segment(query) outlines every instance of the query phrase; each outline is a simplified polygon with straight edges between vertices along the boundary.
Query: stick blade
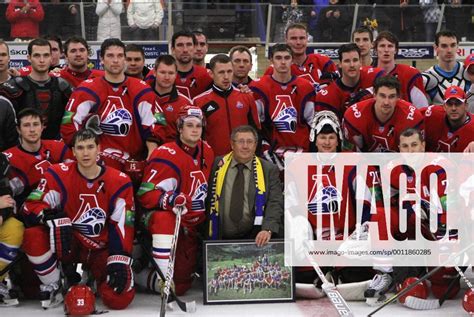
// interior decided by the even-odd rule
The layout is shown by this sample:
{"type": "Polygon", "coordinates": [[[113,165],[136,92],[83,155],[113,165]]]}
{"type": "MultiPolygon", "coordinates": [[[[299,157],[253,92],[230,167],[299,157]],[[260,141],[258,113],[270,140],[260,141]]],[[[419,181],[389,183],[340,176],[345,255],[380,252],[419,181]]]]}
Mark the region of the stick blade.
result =
{"type": "Polygon", "coordinates": [[[418,298],[413,296],[408,296],[405,301],[404,305],[410,308],[417,310],[430,310],[437,309],[441,307],[438,299],[434,299],[430,300],[418,298]]]}
{"type": "Polygon", "coordinates": [[[332,303],[334,307],[337,311],[339,316],[345,316],[354,317],[354,315],[347,304],[344,299],[338,291],[334,289],[327,288],[323,288],[323,290],[332,303]]]}

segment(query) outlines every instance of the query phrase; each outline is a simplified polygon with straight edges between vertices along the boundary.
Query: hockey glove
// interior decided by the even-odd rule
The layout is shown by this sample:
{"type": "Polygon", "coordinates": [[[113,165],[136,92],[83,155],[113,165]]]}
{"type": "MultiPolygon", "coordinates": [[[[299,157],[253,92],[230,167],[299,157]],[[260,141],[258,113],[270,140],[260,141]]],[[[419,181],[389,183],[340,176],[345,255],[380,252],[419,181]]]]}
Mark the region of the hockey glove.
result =
{"type": "Polygon", "coordinates": [[[134,286],[134,280],[133,273],[131,267],[133,261],[130,257],[126,255],[117,254],[115,255],[110,255],[107,259],[107,283],[115,292],[120,294],[124,291],[130,291],[134,286]]]}
{"type": "Polygon", "coordinates": [[[278,157],[280,156],[274,152],[266,151],[263,152],[263,157],[268,161],[274,164],[278,167],[279,171],[283,171],[284,169],[284,163],[282,159],[282,158],[278,157]]]}
{"type": "Polygon", "coordinates": [[[50,243],[51,251],[56,254],[58,258],[62,258],[70,254],[71,250],[71,243],[73,234],[71,221],[64,212],[55,212],[53,211],[49,213],[45,211],[45,215],[43,221],[47,224],[50,229],[50,243]]]}
{"type": "Polygon", "coordinates": [[[351,98],[347,101],[347,105],[346,106],[348,107],[356,103],[364,100],[369,99],[373,97],[373,94],[371,90],[367,89],[362,89],[350,97],[351,98]]]}
{"type": "Polygon", "coordinates": [[[95,115],[90,116],[86,123],[85,124],[85,128],[88,129],[92,130],[96,135],[100,135],[104,133],[103,132],[100,127],[100,119],[98,115],[97,114],[93,114],[95,115]]]}
{"type": "Polygon", "coordinates": [[[182,211],[181,214],[184,215],[187,211],[192,209],[192,201],[191,197],[181,192],[179,193],[173,191],[169,191],[163,193],[160,198],[159,205],[163,210],[173,211],[174,207],[182,207],[182,211]]]}

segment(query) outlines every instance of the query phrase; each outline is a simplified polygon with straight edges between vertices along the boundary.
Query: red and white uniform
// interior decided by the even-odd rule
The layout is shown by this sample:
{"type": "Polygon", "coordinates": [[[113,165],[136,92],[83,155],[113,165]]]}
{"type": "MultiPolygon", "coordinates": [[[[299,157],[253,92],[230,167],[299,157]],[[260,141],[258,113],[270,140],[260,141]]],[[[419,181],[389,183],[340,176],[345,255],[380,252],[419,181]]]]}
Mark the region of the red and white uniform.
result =
{"type": "MultiPolygon", "coordinates": [[[[296,76],[303,78],[307,80],[312,84],[316,86],[322,83],[321,76],[326,73],[332,73],[337,72],[337,67],[332,60],[328,57],[320,54],[315,53],[313,54],[308,54],[306,58],[302,65],[292,64],[291,67],[291,75],[296,76]]],[[[263,75],[273,75],[273,66],[269,66],[263,75]]]]}
{"type": "Polygon", "coordinates": [[[418,109],[409,103],[400,99],[395,106],[395,110],[391,118],[387,121],[383,123],[378,120],[375,114],[375,99],[369,99],[353,105],[345,112],[343,123],[343,129],[347,143],[346,148],[354,150],[354,146],[359,152],[398,152],[399,138],[400,133],[409,128],[418,128],[424,133],[423,115],[418,109]]]}
{"type": "Polygon", "coordinates": [[[178,118],[179,111],[184,107],[189,105],[193,105],[193,102],[188,98],[182,94],[177,91],[175,86],[172,91],[168,94],[160,95],[155,91],[157,95],[160,111],[163,115],[166,122],[163,132],[163,143],[171,142],[176,140],[177,133],[177,129],[176,122],[178,118]]]}
{"type": "Polygon", "coordinates": [[[464,150],[470,142],[474,141],[474,119],[472,113],[467,113],[467,117],[466,120],[462,126],[456,129],[452,129],[449,123],[443,106],[431,106],[424,110],[425,122],[425,128],[426,150],[432,152],[463,152],[464,150]]]}
{"type": "Polygon", "coordinates": [[[43,175],[52,164],[75,160],[72,152],[64,142],[52,140],[42,140],[40,149],[36,152],[29,152],[23,149],[21,145],[18,145],[9,149],[4,152],[9,159],[10,165],[9,178],[11,187],[14,195],[17,199],[18,207],[22,204],[26,197],[32,190],[36,188],[43,175]]]}
{"type": "Polygon", "coordinates": [[[98,114],[100,118],[100,127],[103,133],[100,137],[101,153],[107,164],[121,168],[117,163],[130,159],[140,160],[144,157],[145,141],[151,138],[159,139],[162,132],[162,126],[156,124],[155,113],[159,111],[157,98],[152,89],[145,82],[128,76],[122,83],[116,84],[109,83],[104,77],[85,80],[73,93],[66,108],[61,127],[61,135],[67,144],[71,143],[74,134],[83,127],[90,115],[98,114]]]}
{"type": "Polygon", "coordinates": [[[251,94],[243,93],[232,86],[226,92],[214,85],[213,87],[195,98],[193,102],[195,106],[201,108],[206,118],[206,140],[212,148],[216,156],[228,154],[231,151],[230,136],[233,129],[242,125],[251,125],[260,131],[261,128],[256,103],[251,94]]]}
{"type": "MultiPolygon", "coordinates": [[[[315,106],[316,111],[329,110],[337,114],[341,120],[347,108],[352,105],[351,100],[360,91],[366,89],[372,89],[375,79],[384,75],[384,69],[367,66],[363,66],[360,70],[360,78],[358,83],[353,87],[349,87],[343,84],[342,80],[338,79],[330,84],[316,95],[315,106]]],[[[373,94],[368,94],[365,99],[371,98],[373,94]]],[[[355,102],[361,101],[360,99],[355,102]]]]}
{"type": "Polygon", "coordinates": [[[264,76],[258,80],[254,80],[249,87],[254,92],[254,96],[257,101],[262,128],[270,145],[276,150],[292,149],[293,152],[308,151],[309,147],[309,129],[314,113],[314,99],[315,93],[311,84],[307,81],[298,77],[292,77],[290,81],[286,83],[280,83],[273,79],[272,76],[264,76]]]}
{"type": "Polygon", "coordinates": [[[82,72],[78,72],[71,70],[67,65],[66,67],[61,69],[58,73],[60,78],[61,77],[66,80],[70,83],[71,87],[75,88],[81,84],[84,81],[88,79],[105,76],[104,75],[104,71],[100,70],[92,69],[87,69],[86,71],[82,72]]]}
{"type": "MultiPolygon", "coordinates": [[[[178,71],[175,83],[177,88],[179,92],[187,97],[187,98],[192,99],[207,90],[211,85],[213,81],[208,72],[206,68],[197,65],[193,65],[192,69],[188,72],[182,72],[178,71]]],[[[156,78],[154,68],[148,74],[144,80],[151,86],[155,82],[156,78]]]]}
{"type": "MultiPolygon", "coordinates": [[[[174,141],[163,145],[154,150],[145,169],[142,183],[138,193],[138,198],[142,206],[147,209],[158,210],[160,198],[164,192],[172,191],[188,195],[192,200],[192,209],[182,216],[181,227],[186,228],[184,231],[180,232],[176,255],[174,280],[177,294],[182,294],[191,287],[192,280],[191,275],[194,271],[196,263],[197,239],[197,225],[205,221],[205,204],[208,188],[208,180],[214,157],[211,147],[206,142],[200,142],[194,149],[174,141]]],[[[153,255],[160,268],[163,262],[166,268],[174,232],[176,217],[172,211],[159,210],[145,215],[146,225],[152,236],[153,255]]]]}
{"type": "Polygon", "coordinates": [[[388,75],[394,76],[399,80],[401,85],[400,98],[411,103],[418,108],[428,106],[428,101],[425,95],[424,85],[422,76],[420,72],[415,68],[411,66],[403,64],[396,64],[393,70],[390,71],[388,75]]]}

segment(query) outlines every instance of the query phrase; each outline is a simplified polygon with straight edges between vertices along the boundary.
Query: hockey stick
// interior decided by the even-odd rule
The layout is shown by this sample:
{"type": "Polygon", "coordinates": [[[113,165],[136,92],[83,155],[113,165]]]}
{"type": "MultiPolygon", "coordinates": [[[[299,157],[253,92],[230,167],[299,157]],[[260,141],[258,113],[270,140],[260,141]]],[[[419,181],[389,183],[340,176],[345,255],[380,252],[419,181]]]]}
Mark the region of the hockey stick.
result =
{"type": "Polygon", "coordinates": [[[176,215],[176,222],[170,250],[169,261],[167,270],[166,274],[165,285],[161,292],[162,302],[161,301],[160,317],[165,317],[166,307],[171,288],[172,280],[173,282],[174,269],[174,265],[176,253],[179,232],[181,221],[182,212],[184,211],[184,207],[174,207],[173,211],[176,215]]]}
{"type": "MultiPolygon", "coordinates": [[[[177,296],[172,288],[170,290],[169,298],[171,301],[175,300],[178,306],[183,312],[194,313],[196,310],[196,303],[194,300],[190,302],[186,302],[182,300],[177,296]]],[[[148,248],[142,243],[142,249],[149,260],[152,264],[154,269],[157,273],[162,281],[165,281],[165,277],[162,271],[154,260],[152,255],[148,248]]]]}
{"type": "Polygon", "coordinates": [[[352,317],[354,316],[353,312],[352,312],[344,299],[336,288],[334,284],[328,282],[324,274],[320,268],[318,264],[312,257],[309,252],[310,248],[309,244],[307,240],[305,240],[304,243],[308,260],[310,261],[317,274],[323,283],[322,288],[324,292],[330,300],[332,304],[336,309],[339,316],[348,316],[352,317]]]}
{"type": "Polygon", "coordinates": [[[21,252],[19,252],[15,258],[5,267],[0,271],[0,276],[2,276],[10,271],[14,265],[15,265],[19,262],[25,257],[25,253],[21,252]]]}
{"type": "Polygon", "coordinates": [[[417,281],[415,283],[411,284],[406,288],[402,290],[390,298],[386,301],[380,306],[376,309],[368,314],[369,317],[373,315],[377,312],[407,293],[420,283],[426,280],[442,268],[448,263],[466,252],[473,247],[474,247],[474,243],[473,243],[456,253],[452,255],[444,262],[439,266],[429,272],[422,277],[417,281]]]}

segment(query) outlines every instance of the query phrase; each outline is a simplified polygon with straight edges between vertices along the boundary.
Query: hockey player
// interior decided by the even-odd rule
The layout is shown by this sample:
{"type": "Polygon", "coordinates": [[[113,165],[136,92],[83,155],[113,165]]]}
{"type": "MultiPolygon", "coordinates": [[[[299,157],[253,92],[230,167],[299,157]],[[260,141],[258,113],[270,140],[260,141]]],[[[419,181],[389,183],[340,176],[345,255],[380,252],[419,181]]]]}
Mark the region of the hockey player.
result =
{"type": "MultiPolygon", "coordinates": [[[[326,85],[337,77],[337,67],[327,56],[315,53],[311,54],[307,54],[308,35],[306,26],[302,24],[296,23],[287,27],[285,34],[286,42],[293,52],[293,58],[291,68],[291,74],[295,76],[301,77],[309,81],[314,85],[316,91],[319,91],[319,87],[321,84],[326,85]]],[[[266,70],[265,75],[271,75],[274,71],[274,64],[266,70]]]]}
{"type": "Polygon", "coordinates": [[[9,159],[10,163],[10,173],[9,171],[10,186],[18,206],[21,206],[26,198],[32,190],[36,188],[43,175],[50,166],[54,164],[73,160],[73,156],[70,150],[64,142],[56,140],[41,140],[41,136],[44,129],[43,119],[39,110],[31,108],[25,108],[17,114],[17,129],[19,136],[20,144],[9,149],[4,152],[9,159]]]}
{"type": "Polygon", "coordinates": [[[463,64],[456,60],[459,41],[455,32],[449,31],[441,31],[436,34],[434,48],[439,62],[422,73],[423,77],[425,91],[430,100],[430,104],[435,105],[439,105],[443,104],[445,91],[450,86],[457,86],[461,88],[465,91],[468,91],[471,84],[465,72],[463,64]]]}
{"type": "Polygon", "coordinates": [[[145,64],[145,54],[143,49],[141,46],[134,44],[128,44],[125,49],[126,61],[126,70],[125,72],[127,76],[134,77],[143,80],[148,74],[150,70],[145,64]]]}
{"type": "Polygon", "coordinates": [[[233,87],[232,83],[233,71],[231,60],[226,54],[218,54],[211,59],[210,64],[211,76],[213,79],[213,84],[212,88],[194,98],[193,102],[195,106],[202,110],[206,118],[206,139],[216,155],[224,155],[231,151],[231,147],[230,136],[233,129],[242,125],[250,125],[260,131],[260,123],[255,101],[251,94],[244,93],[233,87]]]}
{"type": "Polygon", "coordinates": [[[376,80],[374,85],[375,97],[352,105],[345,113],[343,121],[343,128],[345,135],[345,139],[344,148],[351,151],[355,150],[363,152],[394,152],[398,151],[398,141],[400,133],[404,130],[411,127],[424,131],[423,122],[423,116],[419,110],[408,102],[400,99],[400,84],[398,80],[391,76],[384,76],[376,80]]]}
{"type": "Polygon", "coordinates": [[[113,309],[124,309],[131,303],[135,293],[130,255],[133,241],[134,205],[132,183],[127,175],[112,168],[98,165],[97,158],[99,151],[98,138],[91,130],[85,129],[77,132],[72,140],[73,152],[78,162],[56,164],[49,168],[37,188],[29,195],[23,211],[27,225],[24,236],[23,248],[41,282],[40,293],[43,308],[56,307],[62,300],[62,288],[58,264],[82,263],[84,269],[89,271],[97,282],[98,290],[104,304],[113,309]]]}
{"type": "Polygon", "coordinates": [[[341,73],[341,77],[337,79],[319,92],[316,97],[315,103],[316,111],[327,110],[334,111],[341,120],[348,107],[355,103],[372,97],[373,87],[375,79],[383,75],[384,71],[382,69],[369,66],[365,67],[361,67],[361,57],[360,50],[357,45],[353,44],[342,44],[338,51],[339,57],[339,65],[341,73]]]}
{"type": "Polygon", "coordinates": [[[471,54],[465,59],[464,64],[465,72],[471,84],[469,91],[467,91],[467,97],[468,109],[470,113],[474,113],[474,83],[474,71],[474,54],[471,54]]]}
{"type": "Polygon", "coordinates": [[[467,111],[468,107],[466,100],[466,95],[462,88],[457,86],[451,86],[446,89],[444,97],[444,104],[441,106],[430,106],[424,111],[425,119],[425,125],[427,148],[428,151],[437,152],[460,152],[464,151],[470,142],[474,141],[474,119],[472,114],[467,111]]]}
{"type": "Polygon", "coordinates": [[[315,94],[312,84],[302,78],[292,76],[291,71],[293,51],[287,44],[277,44],[271,49],[270,58],[274,71],[272,75],[267,75],[251,83],[250,87],[254,93],[259,109],[260,120],[262,124],[263,137],[267,144],[263,146],[265,158],[269,158],[283,170],[282,158],[286,151],[296,152],[309,151],[309,129],[314,112],[314,98],[315,94]]]}
{"type": "Polygon", "coordinates": [[[59,76],[67,80],[73,88],[75,88],[84,81],[90,78],[100,77],[104,75],[104,71],[93,69],[89,69],[88,66],[89,47],[87,41],[81,37],[74,36],[68,39],[67,39],[64,45],[65,55],[67,62],[67,66],[63,68],[58,72],[59,76]]]}
{"type": "Polygon", "coordinates": [[[360,57],[362,66],[373,66],[374,62],[372,55],[373,40],[373,35],[372,31],[368,28],[363,26],[354,31],[352,34],[352,42],[358,46],[360,50],[360,57]]]}
{"type": "Polygon", "coordinates": [[[161,55],[156,59],[154,68],[155,74],[155,80],[152,84],[154,90],[158,97],[159,106],[166,122],[163,134],[163,143],[170,142],[176,140],[177,132],[176,123],[178,116],[178,114],[182,108],[193,104],[191,100],[178,91],[175,84],[177,73],[177,68],[176,61],[172,55],[161,55]]]}
{"type": "Polygon", "coordinates": [[[249,85],[253,79],[249,75],[253,65],[252,60],[252,55],[249,49],[245,46],[239,46],[232,47],[229,52],[229,56],[231,60],[233,68],[233,73],[232,84],[239,89],[239,85],[249,85]]]}
{"type": "Polygon", "coordinates": [[[420,73],[416,68],[402,64],[396,64],[395,58],[397,54],[399,43],[397,37],[392,33],[388,31],[381,31],[378,35],[374,43],[374,47],[377,53],[378,59],[377,67],[384,69],[387,74],[398,78],[400,85],[400,98],[411,103],[418,108],[429,106],[424,90],[423,79],[420,73]]]}
{"type": "MultiPolygon", "coordinates": [[[[60,62],[61,56],[63,52],[62,41],[60,37],[56,35],[46,35],[39,38],[48,41],[51,47],[51,64],[49,67],[49,72],[51,76],[54,76],[54,73],[59,71],[61,68],[60,62]]],[[[27,76],[31,74],[32,70],[32,64],[18,69],[12,69],[13,76],[27,76]]]]}
{"type": "Polygon", "coordinates": [[[51,62],[51,47],[49,41],[42,39],[35,39],[28,43],[28,60],[31,64],[32,70],[28,76],[21,76],[12,78],[0,86],[0,94],[3,95],[11,101],[17,113],[21,110],[27,107],[32,107],[41,110],[44,118],[45,128],[42,135],[42,139],[60,139],[59,131],[62,116],[63,116],[65,107],[71,95],[71,88],[68,82],[62,78],[50,77],[48,73],[51,62]]]}
{"type": "MultiPolygon", "coordinates": [[[[178,75],[176,79],[176,86],[179,92],[191,99],[195,97],[210,88],[212,83],[212,79],[204,67],[193,64],[193,57],[197,40],[193,33],[182,31],[174,33],[171,40],[171,51],[177,62],[178,75]]],[[[155,80],[155,76],[154,71],[150,71],[145,80],[149,84],[155,80]]]]}
{"type": "MultiPolygon", "coordinates": [[[[174,266],[174,282],[176,294],[180,295],[184,293],[191,287],[192,275],[195,269],[198,244],[197,237],[197,226],[205,220],[205,201],[207,194],[207,181],[214,158],[212,150],[209,145],[201,140],[201,136],[205,122],[202,111],[198,107],[188,106],[182,109],[179,115],[177,124],[179,136],[175,142],[166,143],[154,150],[148,162],[138,195],[141,205],[149,211],[144,217],[144,223],[152,237],[152,248],[154,260],[165,275],[168,269],[170,252],[176,220],[176,208],[182,208],[182,216],[174,266]]],[[[156,286],[151,286],[156,290],[156,286]]]]}
{"type": "Polygon", "coordinates": [[[160,126],[155,123],[154,115],[157,111],[157,99],[151,88],[144,82],[137,79],[128,77],[124,74],[125,64],[125,46],[120,40],[111,38],[104,41],[101,46],[101,61],[104,65],[105,73],[104,77],[93,78],[85,81],[75,90],[69,102],[61,124],[61,134],[66,143],[70,144],[76,131],[85,126],[98,125],[101,143],[101,157],[106,164],[121,170],[127,160],[143,160],[146,156],[146,149],[149,155],[156,146],[156,142],[160,142],[160,126]],[[90,123],[89,119],[96,119],[95,124],[90,123]]]}

